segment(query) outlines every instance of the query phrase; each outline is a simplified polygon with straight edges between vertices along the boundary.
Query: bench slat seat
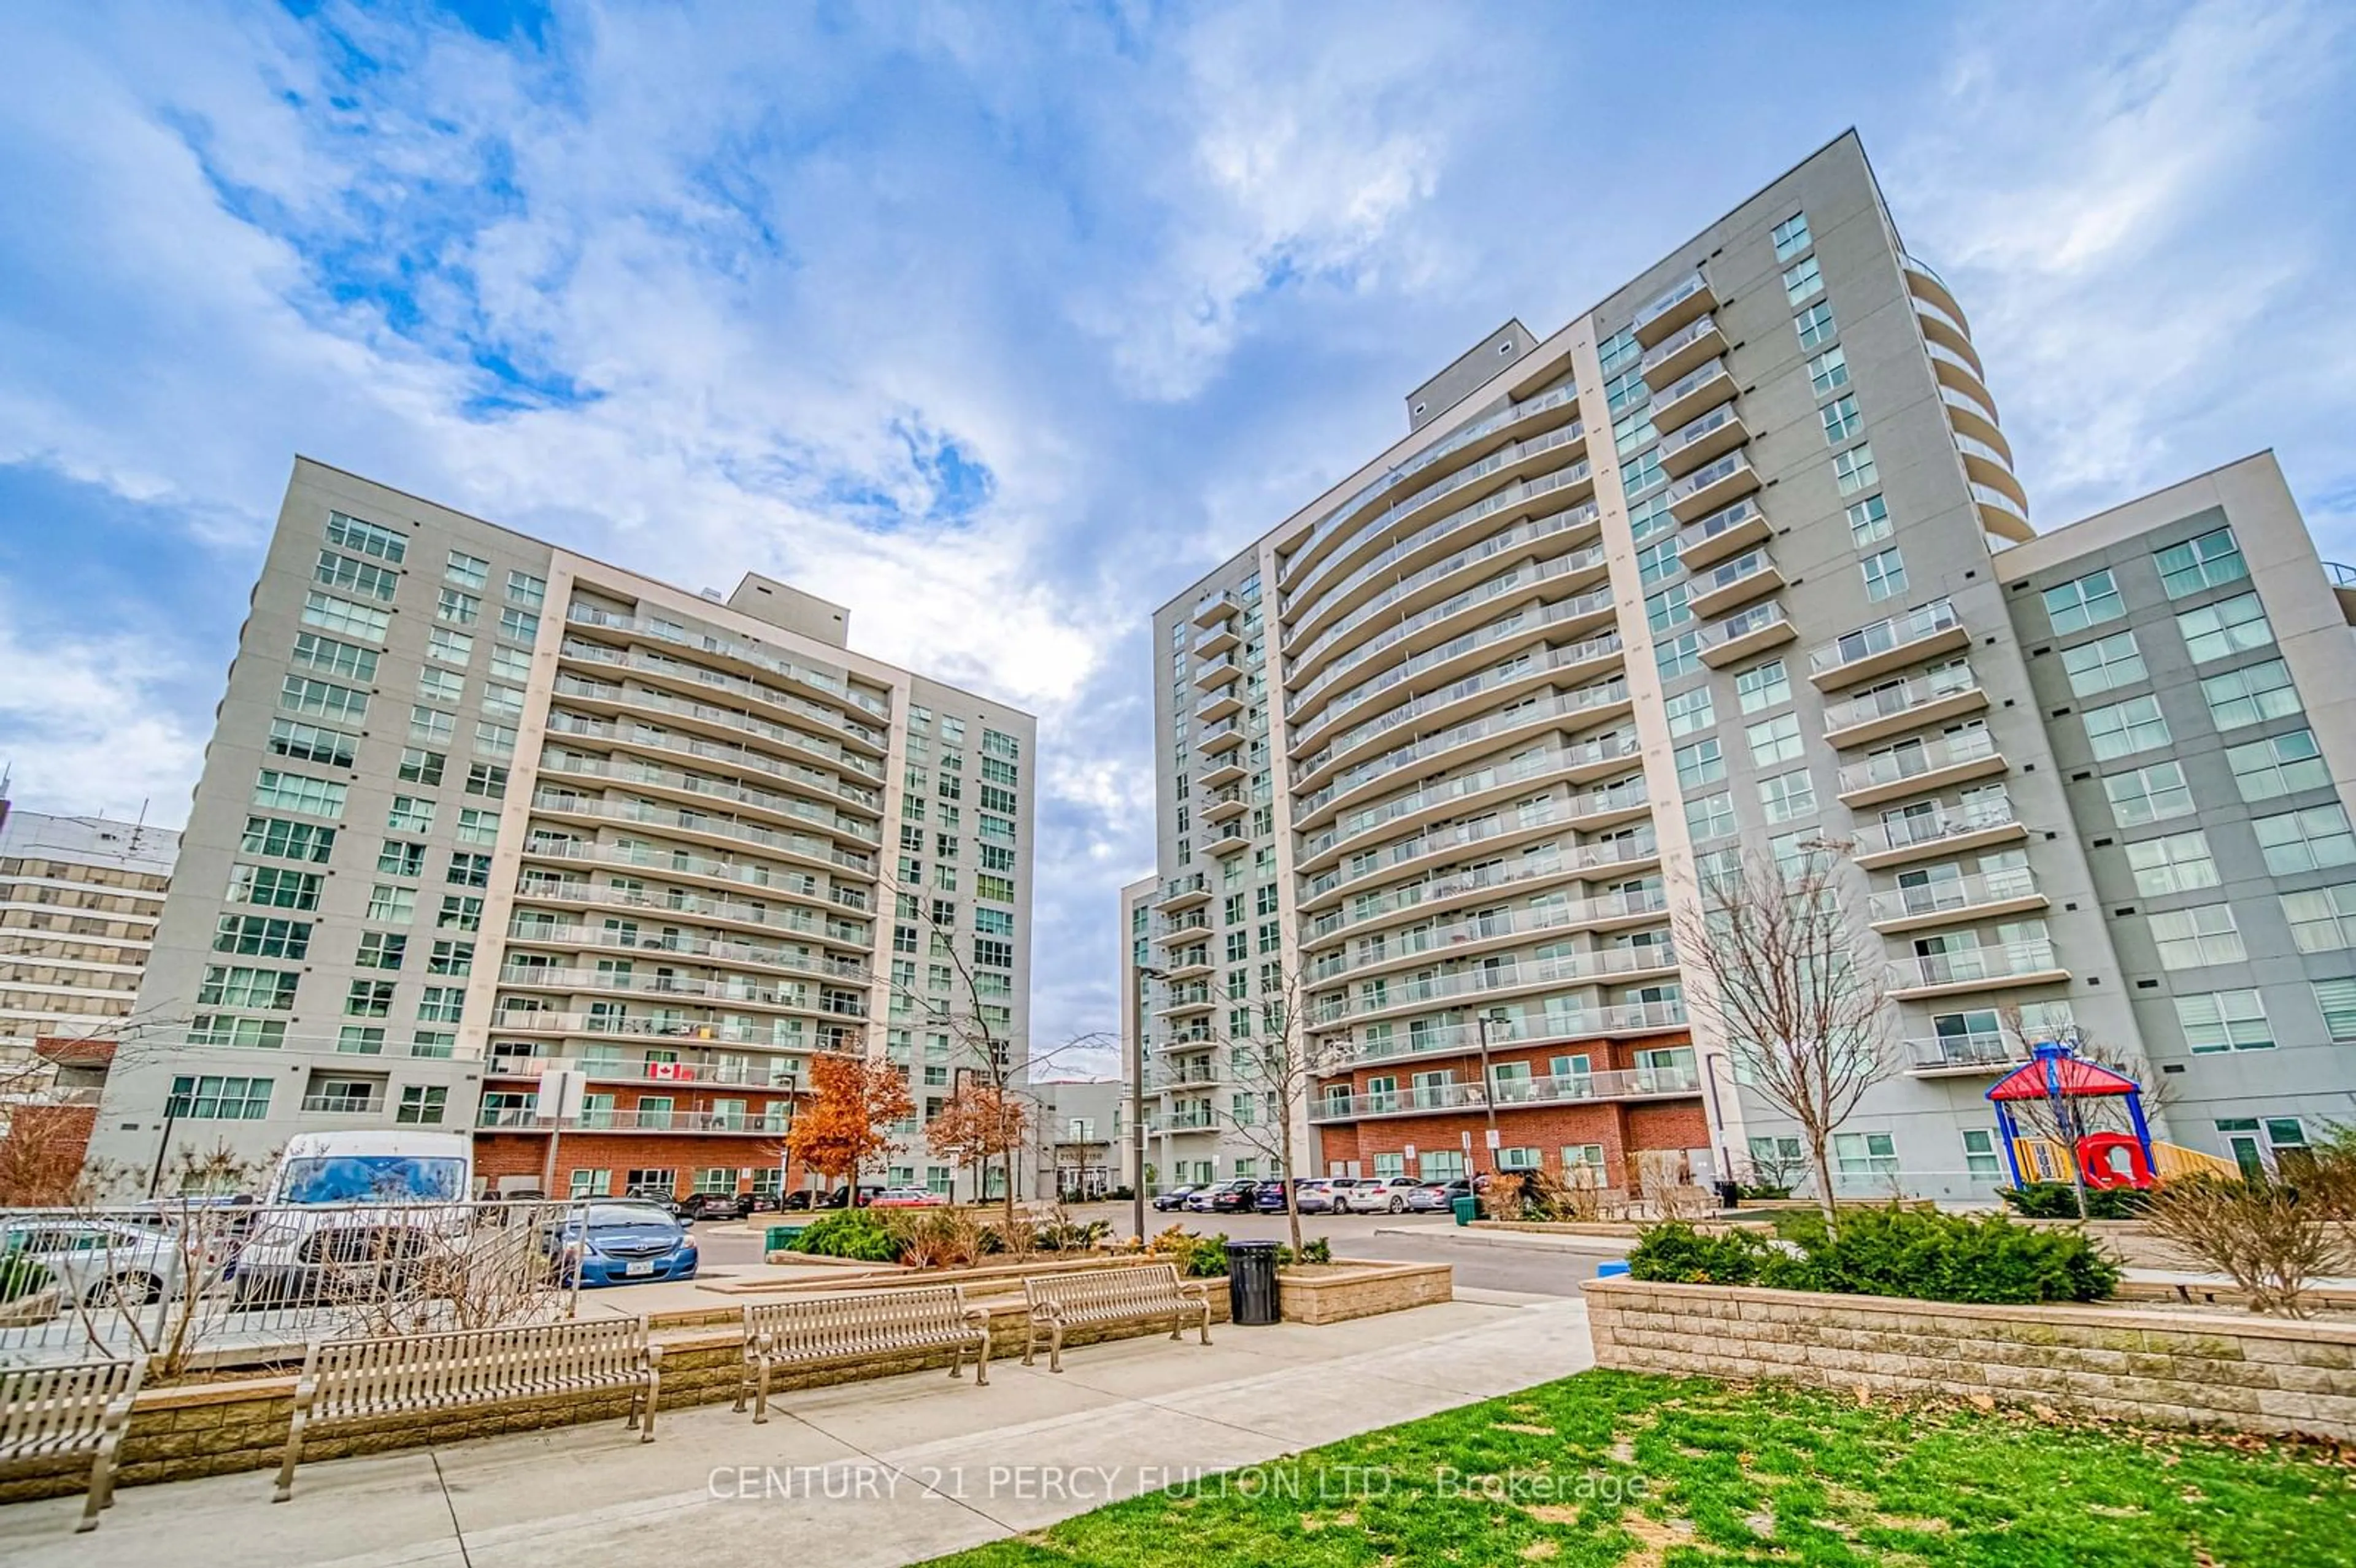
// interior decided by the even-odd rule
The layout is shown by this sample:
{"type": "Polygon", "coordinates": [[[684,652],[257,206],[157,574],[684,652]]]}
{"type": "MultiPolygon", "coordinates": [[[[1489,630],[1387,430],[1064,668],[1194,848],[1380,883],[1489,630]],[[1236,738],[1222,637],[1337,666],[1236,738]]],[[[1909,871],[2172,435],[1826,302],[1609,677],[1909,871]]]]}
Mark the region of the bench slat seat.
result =
{"type": "Polygon", "coordinates": [[[645,1317],[592,1319],[389,1337],[318,1340],[308,1346],[273,1501],[286,1501],[305,1437],[315,1428],[398,1415],[431,1414],[504,1403],[600,1392],[628,1391],[632,1396],[626,1424],[651,1442],[659,1397],[661,1347],[651,1343],[645,1317]]]}
{"type": "Polygon", "coordinates": [[[102,1510],[112,1505],[117,1453],[147,1363],[145,1356],[0,1369],[0,1465],[91,1456],[84,1510],[76,1531],[95,1529],[102,1510]]]}
{"type": "Polygon", "coordinates": [[[1199,1281],[1181,1280],[1173,1264],[1159,1264],[1026,1277],[1023,1282],[1030,1319],[1023,1365],[1033,1365],[1035,1350],[1043,1339],[1049,1345],[1051,1371],[1061,1372],[1060,1352],[1066,1332],[1072,1328],[1129,1322],[1170,1320],[1172,1340],[1181,1339],[1183,1324],[1190,1319],[1198,1323],[1203,1345],[1210,1345],[1208,1288],[1199,1281]]]}
{"type": "Polygon", "coordinates": [[[769,1389],[775,1371],[782,1367],[816,1366],[942,1349],[954,1350],[950,1376],[960,1379],[968,1357],[975,1360],[977,1386],[988,1385],[989,1334],[987,1311],[966,1304],[962,1288],[955,1285],[873,1291],[748,1305],[744,1307],[744,1368],[734,1409],[740,1413],[753,1398],[755,1424],[766,1422],[769,1389]]]}

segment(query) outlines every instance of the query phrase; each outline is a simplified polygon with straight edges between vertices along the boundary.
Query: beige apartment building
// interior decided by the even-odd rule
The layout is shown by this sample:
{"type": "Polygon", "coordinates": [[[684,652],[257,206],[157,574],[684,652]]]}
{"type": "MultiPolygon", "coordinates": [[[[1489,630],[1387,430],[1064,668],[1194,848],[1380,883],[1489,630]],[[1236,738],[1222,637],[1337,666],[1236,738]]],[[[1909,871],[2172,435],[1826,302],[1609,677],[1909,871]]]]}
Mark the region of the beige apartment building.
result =
{"type": "Polygon", "coordinates": [[[29,1059],[35,1040],[107,1041],[130,1020],[177,851],[179,834],[139,824],[91,816],[55,816],[19,810],[0,797],[0,1072],[29,1059]]]}
{"type": "Polygon", "coordinates": [[[1031,715],[851,649],[846,609],[753,573],[725,597],[659,582],[327,466],[298,458],[232,667],[137,1008],[107,1088],[91,1157],[145,1165],[182,1144],[262,1157],[295,1133],[374,1125],[474,1129],[478,1177],[494,1189],[776,1191],[804,1184],[783,1143],[819,1055],[883,1055],[904,1069],[916,1107],[884,1179],[969,1192],[974,1178],[927,1156],[920,1124],[968,1072],[1022,1072],[1026,1048],[1036,727],[1031,715]],[[559,1067],[586,1074],[586,1098],[554,1123],[539,1091],[559,1067]]]}
{"type": "Polygon", "coordinates": [[[1854,133],[1838,138],[1547,337],[1510,321],[1408,397],[1404,436],[1154,613],[1158,878],[1122,902],[1156,1184],[1265,1173],[1266,1091],[1237,1069],[1280,1001],[1320,1068],[1299,1132],[1319,1172],[1430,1177],[1528,1166],[1617,1188],[1769,1171],[1797,1145],[1687,1003],[1696,972],[1677,941],[1708,880],[1743,860],[1836,855],[1851,923],[1884,952],[1890,1072],[1835,1140],[1842,1189],[1984,1199],[2008,1177],[1984,1091],[2035,1041],[2071,1035],[2135,1055],[2164,1100],[2163,1136],[2252,1165],[2356,1112],[2356,844],[2349,827],[2356,595],[2319,560],[2270,454],[2249,458],[2095,517],[2039,531],[1963,302],[1902,240],[1854,133]]]}

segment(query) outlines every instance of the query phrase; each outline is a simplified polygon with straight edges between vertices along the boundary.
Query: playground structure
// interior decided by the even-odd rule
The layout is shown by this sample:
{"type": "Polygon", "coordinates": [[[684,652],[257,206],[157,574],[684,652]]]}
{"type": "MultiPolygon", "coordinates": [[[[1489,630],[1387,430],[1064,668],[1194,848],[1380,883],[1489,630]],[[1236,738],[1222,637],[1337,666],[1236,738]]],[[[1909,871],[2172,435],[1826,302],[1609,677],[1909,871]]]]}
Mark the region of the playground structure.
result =
{"type": "Polygon", "coordinates": [[[2029,1061],[2003,1076],[1986,1092],[1997,1117],[2015,1187],[2032,1181],[2072,1182],[2082,1179],[2088,1189],[2148,1189],[2168,1179],[2197,1173],[2238,1175],[2232,1161],[2153,1138],[2142,1105],[2143,1086],[2123,1072],[2076,1055],[2070,1046],[2057,1041],[2037,1043],[2029,1061]],[[2022,1136],[2015,1108],[2024,1103],[2048,1105],[2059,1139],[2022,1136]],[[2083,1107],[2086,1101],[2122,1101],[2128,1129],[2090,1127],[2083,1107]]]}

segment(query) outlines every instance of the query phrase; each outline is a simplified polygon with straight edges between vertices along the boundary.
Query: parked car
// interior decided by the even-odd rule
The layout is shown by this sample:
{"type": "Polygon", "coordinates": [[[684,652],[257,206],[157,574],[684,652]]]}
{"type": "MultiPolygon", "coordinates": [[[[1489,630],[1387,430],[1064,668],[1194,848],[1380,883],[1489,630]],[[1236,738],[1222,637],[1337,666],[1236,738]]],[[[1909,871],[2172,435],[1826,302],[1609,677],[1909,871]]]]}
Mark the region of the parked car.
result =
{"type": "MultiPolygon", "coordinates": [[[[847,1186],[837,1188],[823,1195],[815,1206],[819,1208],[839,1209],[850,1206],[851,1190],[847,1186]]],[[[871,1206],[886,1189],[880,1185],[862,1184],[858,1190],[857,1204],[862,1207],[871,1206]]]]}
{"type": "Polygon", "coordinates": [[[1403,1176],[1359,1179],[1351,1185],[1346,1196],[1348,1211],[1399,1213],[1409,1207],[1408,1196],[1419,1184],[1416,1179],[1403,1176]]]}
{"type": "Polygon", "coordinates": [[[1406,1191],[1406,1207],[1409,1211],[1427,1212],[1450,1212],[1454,1197],[1471,1194],[1472,1189],[1469,1179],[1459,1178],[1451,1179],[1436,1179],[1422,1181],[1406,1191]]]}
{"type": "Polygon", "coordinates": [[[1253,1205],[1259,1212],[1282,1212],[1286,1207],[1287,1183],[1281,1179],[1270,1179],[1260,1181],[1253,1190],[1253,1205]]]}
{"type": "Polygon", "coordinates": [[[1186,1200],[1189,1212],[1227,1213],[1248,1211],[1253,1208],[1258,1181],[1250,1178],[1239,1178],[1197,1189],[1186,1200]]]}
{"type": "Polygon", "coordinates": [[[184,1272],[179,1242],[172,1232],[151,1226],[102,1218],[44,1217],[17,1219],[0,1230],[0,1258],[36,1264],[59,1289],[93,1308],[116,1303],[148,1304],[179,1294],[184,1272]]]}
{"type": "Polygon", "coordinates": [[[1346,1211],[1346,1192],[1355,1183],[1349,1178],[1307,1179],[1297,1185],[1295,1198],[1296,1206],[1301,1213],[1330,1213],[1346,1211]]]}
{"type": "Polygon", "coordinates": [[[923,1188],[906,1187],[893,1187],[881,1189],[874,1197],[867,1200],[873,1207],[905,1208],[940,1206],[948,1202],[948,1197],[923,1188]]]}
{"type": "Polygon", "coordinates": [[[1176,1186],[1155,1195],[1151,1200],[1153,1210],[1165,1212],[1185,1209],[1189,1196],[1200,1189],[1198,1184],[1188,1183],[1176,1186]]]}
{"type": "Polygon", "coordinates": [[[744,1219],[754,1211],[755,1200],[750,1193],[695,1193],[680,1201],[675,1208],[676,1218],[688,1222],[702,1220],[744,1219]]]}
{"type": "Polygon", "coordinates": [[[779,1211],[805,1211],[810,1210],[819,1195],[806,1188],[785,1195],[777,1205],[779,1211]]]}
{"type": "Polygon", "coordinates": [[[576,1269],[583,1288],[694,1278],[699,1265],[698,1248],[686,1225],[661,1205],[637,1201],[599,1200],[590,1203],[583,1215],[551,1227],[550,1246],[556,1254],[560,1277],[569,1282],[576,1269]]]}

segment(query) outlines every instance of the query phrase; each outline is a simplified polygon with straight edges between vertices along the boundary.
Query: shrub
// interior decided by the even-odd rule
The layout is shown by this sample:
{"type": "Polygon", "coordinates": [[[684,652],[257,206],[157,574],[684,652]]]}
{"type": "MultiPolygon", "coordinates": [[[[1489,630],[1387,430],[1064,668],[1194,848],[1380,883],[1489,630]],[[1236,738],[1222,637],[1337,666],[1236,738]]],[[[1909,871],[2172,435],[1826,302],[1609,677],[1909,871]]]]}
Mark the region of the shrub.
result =
{"type": "Polygon", "coordinates": [[[1684,1221],[1668,1221],[1644,1229],[1628,1260],[1633,1278],[1668,1283],[1748,1285],[1757,1280],[1772,1253],[1766,1243],[1751,1232],[1739,1231],[1721,1235],[1705,1234],[1684,1221]]]}
{"type": "Polygon", "coordinates": [[[903,1243],[890,1225],[866,1210],[849,1210],[819,1218],[788,1240],[789,1250],[813,1254],[883,1263],[898,1262],[903,1243]]]}
{"type": "Polygon", "coordinates": [[[2080,1232],[2037,1231],[1997,1215],[1975,1217],[1895,1208],[1846,1211],[1836,1233],[1817,1211],[1795,1211],[1778,1216],[1774,1243],[1746,1232],[1710,1237],[1676,1221],[1646,1229],[1630,1257],[1631,1275],[1642,1280],[1730,1285],[1757,1284],[1775,1288],[1986,1304],[2094,1300],[2111,1296],[2118,1280],[2118,1269],[2080,1232]]]}
{"type": "Polygon", "coordinates": [[[1052,1252],[1087,1251],[1110,1234],[1110,1223],[1103,1219],[1081,1221],[1061,1217],[1039,1227],[1035,1234],[1035,1244],[1038,1250],[1052,1252]]]}
{"type": "MultiPolygon", "coordinates": [[[[2016,1189],[2000,1189],[1999,1196],[2011,1210],[2026,1219],[2069,1221],[2080,1218],[2076,1189],[2072,1184],[2058,1182],[2033,1182],[2016,1189]]],[[[2148,1200],[2148,1194],[2133,1189],[2091,1189],[2086,1192],[2086,1219],[2102,1221],[2136,1219],[2142,1214],[2148,1200]]]]}
{"type": "Polygon", "coordinates": [[[2229,1179],[2203,1176],[2170,1180],[2154,1195],[2146,1215],[2151,1232],[2212,1269],[2229,1275],[2247,1296],[2252,1310],[2303,1317],[2308,1313],[2305,1294],[2315,1280],[2356,1270],[2356,1241],[2334,1217],[2334,1210],[2276,1180],[2229,1179]]]}
{"type": "Polygon", "coordinates": [[[971,1266],[984,1253],[984,1228],[972,1211],[950,1208],[897,1211],[884,1224],[899,1243],[898,1262],[915,1268],[955,1268],[971,1266]]]}

